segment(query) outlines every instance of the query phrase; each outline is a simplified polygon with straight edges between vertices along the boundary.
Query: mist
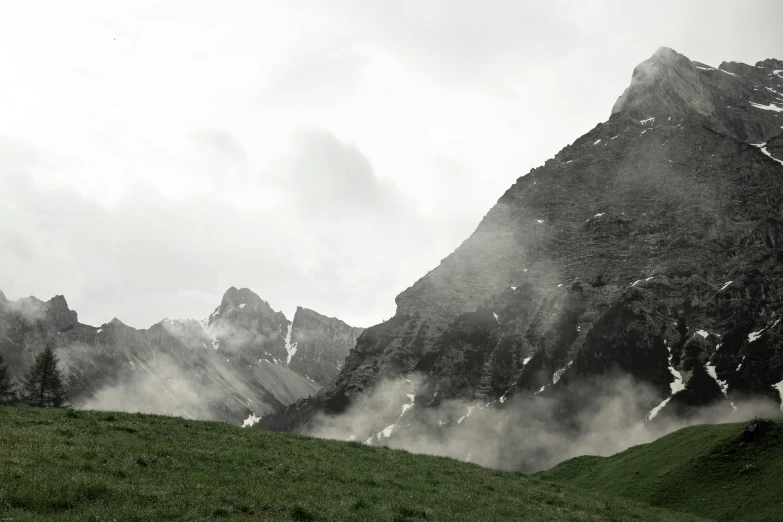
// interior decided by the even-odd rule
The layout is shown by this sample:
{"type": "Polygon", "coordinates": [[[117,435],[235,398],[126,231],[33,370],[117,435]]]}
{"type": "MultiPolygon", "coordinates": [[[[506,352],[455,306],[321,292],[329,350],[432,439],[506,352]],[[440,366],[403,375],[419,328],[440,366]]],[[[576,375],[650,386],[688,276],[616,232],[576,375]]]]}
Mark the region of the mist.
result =
{"type": "Polygon", "coordinates": [[[510,398],[490,401],[466,400],[448,400],[433,406],[417,404],[416,390],[420,389],[421,377],[381,381],[368,397],[357,400],[346,412],[337,416],[318,415],[303,432],[314,437],[356,441],[419,453],[445,456],[491,468],[532,472],[547,469],[565,460],[583,455],[607,456],[637,445],[647,443],[686,426],[696,424],[737,422],[757,417],[779,417],[781,413],[777,404],[765,398],[735,402],[738,411],[733,411],[727,402],[704,408],[688,420],[677,420],[662,414],[649,424],[645,419],[652,406],[661,399],[650,387],[625,375],[613,375],[569,383],[568,389],[544,396],[525,393],[510,398]]]}

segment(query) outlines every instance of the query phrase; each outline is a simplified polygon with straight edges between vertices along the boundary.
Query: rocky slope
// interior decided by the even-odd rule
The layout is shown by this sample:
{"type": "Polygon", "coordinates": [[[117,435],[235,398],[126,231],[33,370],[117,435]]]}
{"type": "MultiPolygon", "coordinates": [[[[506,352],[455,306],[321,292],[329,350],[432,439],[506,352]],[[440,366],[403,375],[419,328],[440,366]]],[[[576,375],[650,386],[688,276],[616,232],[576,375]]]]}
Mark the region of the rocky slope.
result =
{"type": "Polygon", "coordinates": [[[327,386],[334,382],[350,350],[356,345],[356,340],[364,329],[351,326],[338,319],[327,317],[305,308],[298,307],[293,319],[290,342],[293,346],[294,353],[290,357],[289,368],[311,379],[321,386],[327,386]]]}
{"type": "MultiPolygon", "coordinates": [[[[55,347],[67,381],[67,390],[73,404],[80,407],[173,414],[191,418],[253,423],[257,416],[315,393],[321,385],[290,367],[287,362],[294,353],[291,343],[292,323],[249,290],[231,287],[224,295],[220,305],[206,320],[162,321],[146,330],[133,329],[116,318],[98,328],[78,323],[76,311],[71,311],[62,295],[45,302],[32,297],[9,302],[0,292],[0,348],[13,375],[21,377],[31,364],[35,355],[47,345],[55,347]]],[[[321,363],[341,364],[350,347],[336,338],[335,328],[327,324],[323,332],[318,332],[319,324],[308,324],[302,334],[307,348],[300,358],[300,367],[320,367],[321,363]],[[322,350],[317,339],[326,340],[322,350]]],[[[355,336],[344,341],[353,344],[355,336]]]]}
{"type": "MultiPolygon", "coordinates": [[[[608,119],[515,182],[459,248],[397,298],[397,313],[391,320],[363,331],[333,386],[262,419],[259,426],[278,430],[307,429],[316,414],[336,415],[367,402],[370,392],[384,379],[421,375],[422,384],[407,387],[392,415],[367,416],[355,436],[383,438],[426,417],[426,410],[454,398],[499,407],[509,398],[524,402],[564,393],[590,378],[624,374],[653,391],[642,403],[643,418],[692,415],[697,407],[714,404],[727,409],[742,398],[761,395],[779,403],[783,387],[783,124],[783,60],[766,60],[753,66],[731,62],[714,69],[663,47],[634,70],[630,87],[620,96],[608,119]]],[[[573,393],[560,415],[572,419],[590,405],[590,397],[573,393]]]]}

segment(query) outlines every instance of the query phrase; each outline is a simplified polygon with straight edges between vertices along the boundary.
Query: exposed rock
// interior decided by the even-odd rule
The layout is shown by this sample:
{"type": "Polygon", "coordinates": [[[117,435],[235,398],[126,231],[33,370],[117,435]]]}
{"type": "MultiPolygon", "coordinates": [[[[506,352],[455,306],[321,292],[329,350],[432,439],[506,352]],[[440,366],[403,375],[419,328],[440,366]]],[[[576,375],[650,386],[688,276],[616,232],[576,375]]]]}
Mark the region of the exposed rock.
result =
{"type": "Polygon", "coordinates": [[[356,340],[364,329],[352,327],[338,319],[327,317],[305,308],[297,307],[294,317],[291,332],[291,342],[295,347],[295,353],[290,357],[289,367],[298,373],[307,377],[322,386],[329,385],[333,383],[344,363],[346,356],[356,345],[356,340]]]}
{"type": "Polygon", "coordinates": [[[586,377],[620,371],[650,385],[659,394],[658,401],[671,397],[675,371],[682,374],[685,388],[670,399],[669,411],[729,401],[717,381],[704,369],[709,363],[730,396],[762,394],[773,397],[772,385],[783,380],[783,347],[776,318],[783,314],[783,166],[763,151],[777,151],[783,124],[781,78],[772,72],[783,67],[773,59],[750,66],[728,62],[714,69],[664,48],[634,69],[632,82],[613,107],[611,117],[514,183],[459,248],[397,298],[397,314],[390,320],[363,331],[334,385],[262,419],[259,427],[288,430],[303,427],[316,413],[337,414],[373,390],[380,379],[420,372],[426,378],[420,393],[429,403],[456,397],[492,401],[511,393],[531,399],[586,377]]]}

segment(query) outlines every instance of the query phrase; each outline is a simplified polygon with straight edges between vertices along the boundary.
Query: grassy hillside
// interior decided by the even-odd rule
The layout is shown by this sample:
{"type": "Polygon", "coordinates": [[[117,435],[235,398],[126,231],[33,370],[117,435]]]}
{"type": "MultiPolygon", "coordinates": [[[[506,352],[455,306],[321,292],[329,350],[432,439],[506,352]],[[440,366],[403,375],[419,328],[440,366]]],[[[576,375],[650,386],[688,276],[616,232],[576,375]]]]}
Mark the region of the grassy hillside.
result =
{"type": "Polygon", "coordinates": [[[550,470],[535,475],[540,478],[609,494],[622,496],[675,510],[687,512],[722,521],[783,521],[783,421],[767,421],[767,429],[760,432],[753,441],[743,433],[748,423],[692,426],[678,431],[649,444],[637,446],[610,457],[580,457],[564,462],[550,470]]]}
{"type": "Polygon", "coordinates": [[[322,440],[258,430],[245,430],[224,424],[136,414],[7,408],[0,408],[0,520],[165,520],[244,519],[318,521],[337,520],[407,521],[424,520],[696,520],[692,516],[667,512],[631,501],[603,497],[512,473],[500,472],[449,459],[417,455],[353,443],[322,440]]]}

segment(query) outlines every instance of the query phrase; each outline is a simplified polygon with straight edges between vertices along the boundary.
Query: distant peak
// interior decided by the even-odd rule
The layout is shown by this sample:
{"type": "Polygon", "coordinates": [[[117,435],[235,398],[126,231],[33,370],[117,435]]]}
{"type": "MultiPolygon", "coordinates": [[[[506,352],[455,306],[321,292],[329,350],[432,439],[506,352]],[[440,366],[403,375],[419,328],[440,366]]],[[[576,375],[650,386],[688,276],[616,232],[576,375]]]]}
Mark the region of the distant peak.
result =
{"type": "Polygon", "coordinates": [[[49,300],[47,304],[50,308],[53,308],[65,310],[69,310],[67,302],[63,295],[56,295],[49,300]]]}
{"type": "Polygon", "coordinates": [[[642,62],[634,68],[630,85],[618,99],[612,110],[612,114],[630,110],[637,110],[647,115],[681,113],[692,110],[705,115],[715,110],[707,94],[707,89],[695,63],[685,56],[667,47],[661,47],[648,59],[642,62]]]}
{"type": "Polygon", "coordinates": [[[661,47],[653,54],[652,59],[665,60],[674,60],[680,58],[684,58],[684,55],[679,54],[674,50],[668,47],[663,46],[665,47],[661,47]]]}
{"type": "Polygon", "coordinates": [[[248,288],[238,289],[232,285],[224,294],[222,299],[223,303],[232,304],[255,302],[263,301],[260,297],[248,288]]]}
{"type": "Polygon", "coordinates": [[[3,292],[0,289],[0,303],[4,303],[8,302],[8,300],[3,292]]]}

